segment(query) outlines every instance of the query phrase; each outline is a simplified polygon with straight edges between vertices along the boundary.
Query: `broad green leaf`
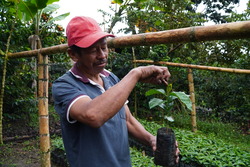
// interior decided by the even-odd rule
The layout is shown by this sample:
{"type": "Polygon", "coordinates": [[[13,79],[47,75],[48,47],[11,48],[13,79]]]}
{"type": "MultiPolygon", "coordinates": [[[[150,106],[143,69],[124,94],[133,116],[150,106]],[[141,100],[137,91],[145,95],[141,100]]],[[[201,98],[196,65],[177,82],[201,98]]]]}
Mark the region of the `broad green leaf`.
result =
{"type": "Polygon", "coordinates": [[[164,100],[156,98],[154,98],[150,100],[149,103],[149,108],[151,109],[157,106],[159,106],[164,103],[164,100]]]}
{"type": "Polygon", "coordinates": [[[165,90],[161,89],[151,89],[144,94],[147,96],[148,96],[156,94],[160,94],[165,95],[165,90]]]}
{"type": "Polygon", "coordinates": [[[166,119],[171,122],[174,122],[174,120],[172,116],[165,116],[164,119],[166,119]]]}
{"type": "Polygon", "coordinates": [[[37,8],[40,9],[42,9],[46,7],[47,5],[48,0],[35,0],[37,4],[37,8]]]}
{"type": "Polygon", "coordinates": [[[52,3],[60,1],[61,0],[48,0],[47,5],[52,4],[52,3]]]}
{"type": "Polygon", "coordinates": [[[44,14],[45,13],[50,12],[54,12],[60,8],[61,7],[57,4],[51,4],[47,6],[43,9],[44,14]]]}
{"type": "Polygon", "coordinates": [[[45,26],[48,25],[53,22],[56,21],[64,20],[67,16],[69,16],[70,13],[66,13],[62,14],[51,19],[47,22],[45,26]]]}
{"type": "Polygon", "coordinates": [[[29,1],[26,2],[26,1],[21,0],[19,4],[18,3],[18,8],[22,13],[23,14],[18,14],[18,15],[20,18],[20,20],[27,21],[29,21],[34,18],[34,17],[38,11],[38,10],[35,4],[34,4],[29,1]]]}
{"type": "Polygon", "coordinates": [[[177,96],[181,103],[183,103],[187,108],[187,109],[191,111],[192,109],[192,105],[189,95],[188,95],[183,92],[171,92],[170,95],[177,96]]]}

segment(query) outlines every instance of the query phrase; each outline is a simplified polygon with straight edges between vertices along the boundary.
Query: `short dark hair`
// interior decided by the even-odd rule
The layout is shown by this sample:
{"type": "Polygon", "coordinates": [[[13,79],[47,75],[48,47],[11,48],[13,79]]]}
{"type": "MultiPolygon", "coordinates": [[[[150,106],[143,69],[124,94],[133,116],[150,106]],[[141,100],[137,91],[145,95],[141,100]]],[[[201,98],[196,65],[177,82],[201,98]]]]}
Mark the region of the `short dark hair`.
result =
{"type": "Polygon", "coordinates": [[[80,57],[82,49],[82,48],[75,45],[71,45],[73,46],[70,46],[70,49],[74,52],[78,54],[80,57]]]}

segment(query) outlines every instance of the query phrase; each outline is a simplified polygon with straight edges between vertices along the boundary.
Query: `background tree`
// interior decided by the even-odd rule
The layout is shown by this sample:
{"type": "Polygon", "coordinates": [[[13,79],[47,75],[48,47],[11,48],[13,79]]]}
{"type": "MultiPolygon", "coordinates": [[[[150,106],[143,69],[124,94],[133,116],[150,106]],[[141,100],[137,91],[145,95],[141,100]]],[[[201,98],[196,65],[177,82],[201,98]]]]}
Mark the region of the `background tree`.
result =
{"type": "MultiPolygon", "coordinates": [[[[133,34],[173,29],[211,24],[213,22],[214,24],[238,21],[249,20],[249,0],[247,4],[248,8],[241,14],[237,14],[235,9],[240,1],[236,0],[228,0],[224,1],[220,0],[209,1],[205,0],[189,0],[181,1],[175,0],[171,1],[153,0],[145,0],[125,1],[119,0],[112,3],[117,3],[119,7],[125,10],[121,13],[115,13],[120,15],[120,20],[128,25],[128,27],[120,29],[119,32],[129,33],[133,34]],[[202,6],[203,12],[197,12],[202,6]]],[[[224,41],[217,41],[181,44],[183,43],[161,45],[136,47],[135,54],[137,59],[151,59],[156,61],[160,61],[158,60],[180,63],[195,64],[222,67],[235,68],[242,68],[249,69],[249,40],[228,40],[224,41]]],[[[215,115],[218,119],[226,118],[227,121],[240,121],[246,124],[250,117],[249,112],[250,107],[249,102],[249,75],[239,74],[240,75],[217,72],[199,71],[194,69],[195,85],[197,102],[198,106],[210,111],[208,115],[215,115]]],[[[171,81],[173,84],[173,89],[188,92],[188,86],[186,69],[174,67],[169,67],[172,74],[171,81]]],[[[145,99],[144,92],[151,88],[144,85],[139,85],[138,88],[141,93],[137,93],[140,107],[145,109],[148,99],[145,99]]],[[[131,48],[119,49],[121,55],[112,57],[114,61],[118,62],[123,59],[132,60],[132,52],[131,48]]],[[[123,68],[122,64],[115,64],[116,68],[111,68],[114,70],[123,68]]],[[[139,112],[144,116],[154,114],[147,111],[145,112],[139,112]]]]}
{"type": "MultiPolygon", "coordinates": [[[[30,65],[31,58],[21,58],[19,59],[9,59],[7,63],[6,81],[5,88],[5,94],[3,104],[3,119],[4,129],[3,133],[6,134],[7,130],[9,135],[15,136],[15,131],[11,132],[13,128],[22,126],[23,127],[29,127],[31,134],[33,131],[34,127],[37,127],[37,105],[36,99],[34,95],[34,89],[31,87],[33,79],[36,79],[30,65]],[[17,126],[7,126],[12,124],[17,126]]],[[[53,12],[51,11],[42,14],[40,21],[40,27],[44,27],[40,32],[40,37],[42,40],[42,45],[46,47],[65,43],[66,39],[63,34],[63,29],[60,25],[56,24],[52,21],[53,15],[52,17],[53,12]]],[[[9,52],[16,52],[23,51],[31,49],[28,40],[27,40],[30,34],[35,34],[35,31],[33,22],[23,22],[17,18],[15,25],[10,46],[9,52]]],[[[6,49],[6,42],[11,28],[11,24],[16,12],[14,9],[14,2],[1,1],[0,10],[0,26],[1,30],[0,37],[0,49],[4,52],[6,49]]],[[[63,54],[58,54],[50,57],[50,63],[58,62],[60,64],[51,66],[50,70],[56,69],[62,73],[64,73],[69,61],[68,57],[63,54]]],[[[1,68],[3,64],[3,56],[1,53],[0,62],[1,68]]],[[[2,82],[2,74],[0,74],[0,79],[2,82]]]]}

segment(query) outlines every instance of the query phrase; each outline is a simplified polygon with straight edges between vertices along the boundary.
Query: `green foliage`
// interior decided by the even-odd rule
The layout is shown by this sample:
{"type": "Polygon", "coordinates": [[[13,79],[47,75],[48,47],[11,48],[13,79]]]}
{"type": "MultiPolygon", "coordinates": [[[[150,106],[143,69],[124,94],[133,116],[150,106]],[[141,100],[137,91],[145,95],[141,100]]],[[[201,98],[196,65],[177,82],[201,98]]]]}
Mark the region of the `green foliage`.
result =
{"type": "Polygon", "coordinates": [[[61,137],[56,137],[51,140],[52,148],[56,149],[57,148],[63,150],[65,150],[62,139],[61,137]]]}
{"type": "MultiPolygon", "coordinates": [[[[247,148],[240,148],[231,143],[229,143],[225,140],[222,140],[217,137],[213,135],[209,135],[208,133],[195,133],[185,130],[178,129],[174,128],[176,138],[178,142],[181,153],[182,158],[181,160],[187,163],[195,162],[201,165],[208,166],[250,166],[250,154],[247,148]]],[[[143,120],[139,120],[147,130],[153,134],[156,134],[157,129],[166,125],[161,125],[154,122],[150,122],[143,120]]],[[[210,129],[210,132],[214,130],[210,129]]],[[[222,130],[221,133],[225,133],[222,130]]],[[[224,129],[227,131],[229,130],[224,129]]]]}
{"type": "Polygon", "coordinates": [[[146,156],[148,155],[143,155],[143,151],[141,150],[136,149],[138,148],[131,147],[130,150],[131,158],[131,162],[133,167],[159,167],[159,166],[154,164],[154,158],[152,157],[146,156]]]}
{"type": "Polygon", "coordinates": [[[39,10],[43,9],[48,5],[54,2],[60,1],[58,0],[20,0],[18,3],[19,13],[18,13],[20,20],[27,21],[29,21],[35,18],[36,14],[40,11],[39,10]]]}
{"type": "MultiPolygon", "coordinates": [[[[244,167],[250,165],[250,154],[246,147],[242,148],[235,146],[238,141],[233,144],[225,139],[224,141],[220,139],[215,135],[208,132],[202,133],[204,132],[199,131],[199,133],[195,133],[185,130],[173,128],[178,142],[181,153],[181,161],[187,164],[191,163],[199,164],[199,165],[211,167],[212,166],[235,166],[244,167]]],[[[153,162],[153,157],[145,156],[143,155],[142,151],[135,148],[130,148],[132,166],[155,166],[153,162]]],[[[139,120],[148,131],[153,134],[156,135],[158,129],[165,125],[154,122],[150,122],[145,120],[139,119],[139,120]]],[[[52,146],[55,148],[59,148],[64,150],[63,144],[61,138],[56,138],[52,140],[52,146]]],[[[221,131],[222,135],[225,131],[229,131],[227,129],[221,131]]],[[[210,129],[210,132],[214,130],[210,129]]]]}
{"type": "MultiPolygon", "coordinates": [[[[12,121],[29,122],[29,125],[33,126],[37,125],[37,102],[35,98],[32,82],[36,77],[34,73],[30,64],[31,61],[30,58],[20,58],[18,59],[9,59],[7,65],[6,83],[5,90],[3,114],[3,118],[4,123],[12,121]]],[[[45,47],[61,44],[66,42],[66,39],[63,34],[63,30],[61,26],[54,23],[47,24],[48,20],[51,20],[52,17],[50,13],[45,13],[41,19],[41,25],[45,25],[46,29],[43,29],[40,33],[40,37],[42,40],[42,45],[45,47]]],[[[28,23],[24,24],[21,20],[17,20],[15,26],[11,40],[10,47],[10,52],[15,52],[31,50],[28,41],[28,37],[32,34],[34,34],[34,26],[28,23]]],[[[13,16],[14,16],[16,11],[13,10],[13,5],[15,4],[5,1],[0,1],[0,27],[1,31],[0,36],[0,50],[6,50],[6,43],[11,25],[13,16]]],[[[68,69],[69,62],[69,58],[64,54],[58,54],[50,57],[50,63],[60,62],[64,65],[57,65],[59,66],[63,66],[62,70],[68,69]]],[[[2,67],[3,59],[2,55],[0,55],[0,67],[2,67]]],[[[2,78],[2,72],[0,75],[0,81],[2,78]]],[[[50,68],[51,71],[55,68],[50,68]]]]}
{"type": "MultiPolygon", "coordinates": [[[[200,114],[200,112],[205,112],[201,110],[197,110],[197,122],[198,130],[204,134],[211,135],[214,137],[221,139],[227,142],[235,145],[243,149],[248,149],[246,150],[250,151],[249,144],[250,146],[250,136],[242,134],[242,130],[241,130],[240,126],[235,123],[226,123],[221,121],[217,118],[213,116],[210,116],[210,119],[204,119],[204,114],[200,114]]],[[[189,130],[191,129],[191,122],[190,113],[186,112],[173,112],[172,115],[175,121],[170,125],[174,127],[182,129],[189,130]]]]}
{"type": "MultiPolygon", "coordinates": [[[[173,109],[174,107],[174,105],[178,105],[180,104],[184,107],[191,111],[192,109],[192,104],[190,99],[188,95],[183,92],[178,92],[172,91],[172,84],[170,84],[166,87],[166,91],[163,89],[152,89],[148,90],[145,94],[147,96],[158,95],[162,96],[159,98],[155,98],[155,97],[150,100],[148,104],[149,104],[149,108],[151,109],[157,106],[163,109],[163,115],[162,113],[163,118],[169,120],[167,121],[173,122],[173,118],[168,116],[164,116],[165,114],[164,115],[165,111],[168,115],[173,109]],[[177,99],[179,103],[176,103],[177,99]]],[[[180,108],[179,106],[178,108],[180,108]]]]}
{"type": "MultiPolygon", "coordinates": [[[[250,14],[249,9],[250,3],[246,1],[248,8],[241,14],[236,13],[236,8],[239,1],[230,0],[222,1],[194,0],[177,1],[179,0],[169,1],[152,0],[148,1],[123,1],[120,3],[119,10],[115,10],[115,18],[110,17],[111,23],[114,20],[127,23],[128,27],[122,27],[119,32],[136,34],[140,33],[151,32],[203,25],[213,20],[214,24],[241,21],[245,21],[250,19],[250,14]],[[201,13],[196,11],[203,3],[204,11],[201,13]],[[116,19],[118,16],[120,19],[116,19]]],[[[178,63],[193,64],[218,67],[249,69],[250,65],[249,48],[250,41],[246,39],[228,40],[186,43],[176,43],[172,44],[149,46],[140,46],[134,47],[136,59],[142,59],[158,61],[165,61],[178,63]]],[[[211,110],[211,116],[224,121],[233,122],[238,122],[242,124],[246,127],[249,120],[250,107],[249,102],[250,95],[249,74],[234,74],[218,72],[213,72],[197,70],[193,70],[194,76],[194,81],[196,100],[196,105],[211,110]]],[[[179,90],[188,91],[187,70],[182,68],[168,66],[172,76],[170,81],[174,86],[174,90],[179,90]]],[[[135,92],[139,101],[138,108],[143,108],[143,110],[139,115],[143,117],[151,117],[155,118],[152,111],[148,111],[146,103],[149,99],[144,98],[144,92],[152,88],[160,90],[160,86],[151,86],[142,84],[138,84],[135,92]]],[[[117,64],[117,68],[112,72],[116,73],[116,69],[123,70],[123,65],[117,64]]],[[[131,53],[130,49],[125,48],[123,54],[131,53]]],[[[129,102],[133,103],[132,95],[129,102]]],[[[136,64],[139,66],[144,64],[136,64]]]]}

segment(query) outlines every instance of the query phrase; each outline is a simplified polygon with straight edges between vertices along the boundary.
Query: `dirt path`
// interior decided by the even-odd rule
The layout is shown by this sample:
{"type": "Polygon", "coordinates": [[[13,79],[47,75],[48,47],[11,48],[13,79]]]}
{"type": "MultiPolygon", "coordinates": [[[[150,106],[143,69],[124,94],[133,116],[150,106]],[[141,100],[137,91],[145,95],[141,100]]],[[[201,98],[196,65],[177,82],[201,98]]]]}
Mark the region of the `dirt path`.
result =
{"type": "Polygon", "coordinates": [[[19,141],[11,142],[1,145],[0,146],[0,167],[38,167],[40,166],[39,147],[39,141],[35,139],[31,139],[29,140],[19,141]]]}

